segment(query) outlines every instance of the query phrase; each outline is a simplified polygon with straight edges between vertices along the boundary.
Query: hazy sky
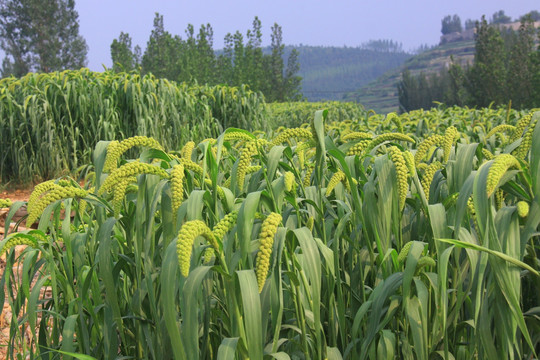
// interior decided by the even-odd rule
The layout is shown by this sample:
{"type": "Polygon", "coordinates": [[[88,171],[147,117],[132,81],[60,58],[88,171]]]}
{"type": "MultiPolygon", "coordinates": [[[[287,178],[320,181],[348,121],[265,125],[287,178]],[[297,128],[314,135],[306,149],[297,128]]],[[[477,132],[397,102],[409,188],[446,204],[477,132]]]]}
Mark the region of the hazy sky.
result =
{"type": "Polygon", "coordinates": [[[390,39],[402,43],[405,50],[412,50],[423,44],[433,45],[439,42],[442,17],[451,14],[458,14],[463,22],[467,19],[479,19],[484,14],[489,19],[494,12],[502,9],[514,19],[532,10],[540,10],[540,0],[503,1],[499,0],[486,1],[464,0],[373,0],[369,1],[335,0],[271,0],[194,0],[190,1],[154,0],[77,0],[76,5],[79,15],[81,33],[85,38],[89,47],[89,67],[93,70],[102,71],[102,65],[111,66],[110,45],[121,31],[129,33],[133,40],[133,46],[140,45],[143,53],[153,25],[154,16],[157,11],[164,16],[165,29],[171,33],[185,38],[185,30],[188,24],[193,24],[197,32],[201,24],[211,23],[214,33],[214,49],[223,48],[223,38],[229,32],[233,33],[238,30],[245,35],[256,15],[262,21],[263,47],[270,44],[270,28],[276,22],[283,28],[283,43],[293,45],[357,46],[371,39],[390,39]]]}

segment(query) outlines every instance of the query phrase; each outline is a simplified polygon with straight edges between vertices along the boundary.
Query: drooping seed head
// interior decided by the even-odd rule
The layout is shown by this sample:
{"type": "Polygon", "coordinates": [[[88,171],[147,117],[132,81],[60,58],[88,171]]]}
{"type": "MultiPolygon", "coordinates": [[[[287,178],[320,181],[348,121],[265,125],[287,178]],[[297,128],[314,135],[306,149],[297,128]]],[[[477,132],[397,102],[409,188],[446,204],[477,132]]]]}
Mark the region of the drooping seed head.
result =
{"type": "Polygon", "coordinates": [[[387,133],[379,135],[377,137],[370,141],[366,148],[363,152],[368,153],[377,146],[387,141],[403,141],[410,142],[414,143],[416,141],[414,139],[407,135],[399,133],[387,133]]]}
{"type": "Polygon", "coordinates": [[[39,217],[43,212],[45,208],[56,201],[69,198],[79,198],[86,197],[88,193],[87,191],[79,187],[69,186],[64,187],[57,184],[53,184],[53,187],[39,198],[31,208],[27,208],[28,214],[27,223],[27,227],[30,227],[39,217]]]}
{"type": "Polygon", "coordinates": [[[457,138],[459,136],[459,132],[458,131],[454,126],[451,126],[446,129],[445,134],[443,140],[443,163],[447,162],[454,142],[457,138]]]}
{"type": "Polygon", "coordinates": [[[192,220],[184,223],[179,232],[177,238],[177,251],[178,261],[181,273],[186,278],[189,274],[190,262],[194,240],[199,236],[204,237],[213,247],[216,242],[212,232],[204,222],[199,220],[192,220]]]}
{"type": "Polygon", "coordinates": [[[118,160],[126,151],[136,146],[147,147],[156,149],[163,150],[161,144],[156,140],[152,138],[144,136],[133,136],[135,137],[128,138],[120,142],[116,141],[111,141],[107,148],[107,152],[103,172],[110,172],[116,169],[118,160]]]}
{"type": "Polygon", "coordinates": [[[405,160],[403,154],[399,148],[395,146],[391,146],[388,151],[388,154],[395,167],[397,176],[398,183],[399,207],[401,211],[404,207],[407,195],[409,188],[408,182],[409,170],[405,160]]]}
{"type": "Polygon", "coordinates": [[[346,179],[346,175],[343,171],[339,170],[337,172],[333,174],[332,178],[329,180],[326,191],[325,196],[328,197],[339,183],[345,181],[346,179]]]}
{"type": "Polygon", "coordinates": [[[226,233],[227,233],[235,226],[238,214],[238,211],[234,211],[228,214],[216,224],[212,230],[214,237],[218,240],[222,240],[226,233]]]}
{"type": "Polygon", "coordinates": [[[523,218],[527,217],[529,213],[529,205],[527,202],[523,201],[520,201],[516,204],[518,215],[523,218]]]}
{"type": "Polygon", "coordinates": [[[422,162],[422,161],[427,153],[431,147],[435,146],[439,146],[443,143],[444,139],[444,137],[440,135],[436,134],[434,134],[424,140],[418,147],[414,157],[415,161],[417,165],[422,162]]]}
{"type": "Polygon", "coordinates": [[[179,164],[172,167],[171,174],[171,200],[172,204],[173,218],[176,219],[176,215],[179,208],[183,200],[183,194],[184,184],[183,186],[184,178],[184,167],[182,163],[179,164]]]}
{"type": "Polygon", "coordinates": [[[30,236],[25,236],[19,233],[16,233],[9,236],[8,239],[0,249],[0,256],[1,256],[15,246],[22,245],[31,246],[29,247],[38,248],[37,240],[30,236]]]}
{"type": "Polygon", "coordinates": [[[259,252],[257,253],[256,266],[256,273],[259,290],[261,293],[269,270],[271,253],[276,232],[279,225],[282,219],[281,215],[273,212],[268,215],[268,217],[263,221],[259,236],[259,252]]]}
{"type": "Polygon", "coordinates": [[[401,264],[405,261],[406,257],[407,257],[413,242],[412,241],[408,241],[410,242],[405,243],[400,252],[398,255],[397,261],[401,264]]]}
{"type": "Polygon", "coordinates": [[[489,198],[494,192],[499,182],[505,173],[511,168],[520,168],[519,161],[513,156],[509,154],[498,154],[495,158],[490,166],[486,182],[486,191],[489,198]]]}
{"type": "Polygon", "coordinates": [[[189,141],[183,146],[180,152],[181,157],[188,160],[191,160],[191,156],[194,148],[195,146],[195,142],[191,141],[189,141]]]}
{"type": "Polygon", "coordinates": [[[365,132],[350,132],[345,135],[342,136],[342,141],[347,142],[357,140],[371,140],[373,137],[373,135],[365,132]]]}
{"type": "Polygon", "coordinates": [[[295,184],[295,177],[293,173],[288,171],[284,173],[284,179],[285,189],[287,192],[291,192],[292,191],[295,184]]]}
{"type": "Polygon", "coordinates": [[[429,201],[429,195],[431,184],[432,181],[436,172],[442,168],[442,164],[440,162],[436,161],[427,166],[422,176],[421,184],[427,200],[429,201]]]}
{"type": "Polygon", "coordinates": [[[0,199],[0,209],[3,208],[8,208],[12,206],[12,203],[10,199],[6,198],[7,199],[0,199]]]}

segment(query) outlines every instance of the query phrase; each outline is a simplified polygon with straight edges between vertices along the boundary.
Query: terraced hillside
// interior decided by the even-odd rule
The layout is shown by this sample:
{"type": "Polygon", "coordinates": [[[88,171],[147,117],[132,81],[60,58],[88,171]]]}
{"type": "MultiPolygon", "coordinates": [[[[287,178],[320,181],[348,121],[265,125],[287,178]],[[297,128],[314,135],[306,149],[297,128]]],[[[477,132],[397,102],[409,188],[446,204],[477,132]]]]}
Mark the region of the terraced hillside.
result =
{"type": "Polygon", "coordinates": [[[362,87],[357,91],[347,95],[345,100],[352,101],[356,101],[364,105],[365,109],[371,109],[381,113],[386,113],[394,111],[398,111],[398,100],[397,83],[404,69],[409,69],[413,74],[437,72],[448,65],[453,60],[462,64],[472,63],[474,56],[474,40],[468,40],[449,43],[435,47],[410,58],[401,66],[386,73],[377,79],[362,87]]]}

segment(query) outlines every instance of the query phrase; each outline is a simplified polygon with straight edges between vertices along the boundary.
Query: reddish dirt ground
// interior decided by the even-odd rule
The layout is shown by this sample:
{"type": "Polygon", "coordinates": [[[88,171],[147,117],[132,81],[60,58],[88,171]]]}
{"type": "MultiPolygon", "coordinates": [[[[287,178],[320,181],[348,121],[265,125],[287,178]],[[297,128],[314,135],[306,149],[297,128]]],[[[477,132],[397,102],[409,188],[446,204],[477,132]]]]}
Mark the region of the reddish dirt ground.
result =
{"type": "MultiPolygon", "coordinates": [[[[5,302],[0,317],[0,359],[6,359],[7,345],[9,338],[9,324],[12,316],[10,306],[5,302]]],[[[4,199],[9,198],[12,202],[19,201],[27,201],[33,188],[28,189],[3,189],[0,192],[0,198],[4,199]]],[[[4,236],[5,217],[7,214],[7,209],[0,209],[0,240],[3,240],[4,236]]],[[[3,274],[5,267],[5,255],[0,256],[0,275],[3,274]]],[[[24,246],[16,247],[16,251],[22,251],[24,246]]]]}

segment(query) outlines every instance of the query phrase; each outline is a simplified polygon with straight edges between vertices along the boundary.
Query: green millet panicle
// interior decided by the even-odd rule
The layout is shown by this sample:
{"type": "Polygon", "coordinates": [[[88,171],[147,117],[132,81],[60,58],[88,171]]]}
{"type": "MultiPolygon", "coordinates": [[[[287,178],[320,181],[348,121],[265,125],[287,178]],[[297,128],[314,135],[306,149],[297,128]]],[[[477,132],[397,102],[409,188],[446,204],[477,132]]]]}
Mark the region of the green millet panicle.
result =
{"type": "Polygon", "coordinates": [[[0,199],[0,209],[3,208],[8,208],[12,206],[12,203],[10,199],[6,198],[7,199],[0,199]]]}
{"type": "Polygon", "coordinates": [[[109,176],[105,180],[99,190],[99,194],[102,194],[107,191],[111,191],[118,181],[122,178],[144,174],[151,174],[160,176],[162,178],[168,178],[169,176],[165,170],[157,166],[155,166],[145,163],[141,163],[139,160],[131,162],[125,164],[111,172],[109,176]]]}
{"type": "Polygon", "coordinates": [[[506,124],[502,124],[497,126],[496,126],[490,130],[488,134],[486,134],[485,139],[489,139],[492,136],[499,133],[509,133],[514,134],[516,130],[516,127],[512,125],[506,124]]]}
{"type": "Polygon", "coordinates": [[[271,141],[271,145],[278,145],[290,139],[296,139],[294,140],[303,139],[311,139],[313,136],[311,131],[307,129],[301,128],[291,128],[283,131],[271,141]]]}
{"type": "Polygon", "coordinates": [[[425,194],[427,200],[429,201],[429,195],[431,184],[431,183],[436,172],[442,168],[442,164],[438,161],[436,161],[432,163],[426,168],[422,177],[421,184],[425,194]]]}
{"type": "Polygon", "coordinates": [[[183,146],[180,152],[181,158],[188,159],[186,160],[191,160],[191,156],[194,148],[195,146],[195,142],[191,141],[189,141],[183,146]]]}
{"type": "Polygon", "coordinates": [[[346,181],[346,175],[343,171],[339,170],[331,177],[331,178],[328,183],[325,195],[327,197],[331,194],[335,187],[341,182],[346,181]]]}
{"type": "Polygon", "coordinates": [[[310,186],[311,182],[311,177],[315,167],[314,166],[315,165],[311,164],[312,166],[309,166],[306,171],[303,182],[303,186],[306,187],[310,186]]]}
{"type": "Polygon", "coordinates": [[[482,148],[482,153],[484,157],[486,160],[490,160],[494,159],[495,155],[493,155],[490,151],[485,148],[482,148]]]}
{"type": "Polygon", "coordinates": [[[71,186],[62,187],[61,185],[54,184],[53,188],[39,198],[31,208],[27,208],[28,214],[27,223],[27,227],[29,227],[35,222],[45,209],[49,205],[56,201],[63,199],[72,198],[81,198],[87,196],[88,192],[84,189],[71,186]]]}
{"type": "Polygon", "coordinates": [[[203,260],[204,264],[208,264],[211,261],[215,254],[214,250],[212,247],[208,247],[204,250],[203,255],[203,260]]]}
{"type": "Polygon", "coordinates": [[[403,247],[398,255],[397,261],[401,264],[403,263],[408,255],[408,254],[413,243],[414,242],[410,241],[403,245],[403,247]]]}
{"type": "Polygon", "coordinates": [[[27,204],[27,212],[31,212],[38,200],[43,194],[57,186],[54,180],[50,180],[39,184],[35,186],[34,190],[32,192],[29,197],[27,204]]]}
{"type": "Polygon", "coordinates": [[[190,262],[194,240],[199,236],[203,236],[214,248],[217,244],[212,232],[204,222],[199,220],[192,220],[183,224],[178,234],[177,241],[177,251],[178,261],[181,273],[186,278],[189,274],[190,262]]]}
{"type": "MultiPolygon", "coordinates": [[[[218,198],[221,199],[225,198],[225,193],[223,189],[223,188],[218,185],[217,187],[216,185],[216,191],[218,195],[218,198]]],[[[204,181],[207,186],[211,187],[212,185],[212,181],[209,179],[205,179],[204,181]]]]}
{"type": "Polygon", "coordinates": [[[429,150],[432,146],[439,146],[443,143],[444,139],[444,137],[440,135],[436,134],[432,135],[424,140],[418,147],[414,157],[415,161],[417,165],[422,162],[422,161],[429,150]]]}
{"type": "Polygon", "coordinates": [[[445,205],[446,209],[447,209],[455,205],[459,196],[459,192],[457,192],[451,195],[446,199],[445,200],[445,205]]]}
{"type": "Polygon", "coordinates": [[[405,161],[405,163],[409,172],[409,174],[412,178],[416,173],[416,167],[415,163],[414,156],[410,151],[404,151],[403,150],[402,155],[405,161]]]}
{"type": "Polygon", "coordinates": [[[21,234],[13,234],[4,244],[0,250],[0,256],[7,252],[12,248],[19,245],[25,245],[30,246],[36,249],[38,245],[36,240],[32,237],[21,236],[23,235],[21,234]]]}
{"type": "Polygon", "coordinates": [[[345,135],[343,135],[341,139],[345,142],[357,140],[371,140],[373,137],[373,135],[365,132],[350,132],[345,135]]]}
{"type": "Polygon", "coordinates": [[[128,176],[122,178],[118,180],[113,190],[114,192],[113,199],[112,203],[115,217],[119,217],[123,202],[128,186],[132,183],[136,182],[137,180],[136,176],[128,176]]]}
{"type": "Polygon", "coordinates": [[[347,156],[351,156],[356,155],[361,156],[365,152],[364,151],[368,146],[370,144],[371,140],[362,140],[348,149],[347,156]]]}
{"type": "Polygon", "coordinates": [[[450,127],[446,129],[445,134],[443,140],[443,163],[447,162],[453,145],[454,141],[458,138],[459,134],[458,130],[453,126],[450,126],[450,127]]]}
{"type": "Polygon", "coordinates": [[[189,159],[181,158],[179,162],[183,165],[185,170],[187,170],[192,171],[200,176],[202,176],[204,171],[202,167],[198,164],[189,159]]]}
{"type": "Polygon", "coordinates": [[[110,172],[116,169],[118,160],[125,152],[133,147],[138,146],[153,148],[159,150],[163,150],[161,144],[154,139],[149,137],[143,136],[135,136],[119,142],[115,140],[110,142],[107,148],[107,152],[104,166],[103,171],[106,172],[110,172]]]}
{"type": "Polygon", "coordinates": [[[251,162],[251,157],[257,154],[258,150],[256,141],[251,141],[245,144],[242,150],[237,168],[237,183],[239,188],[242,189],[244,182],[246,173],[249,166],[251,162]]]}
{"type": "Polygon", "coordinates": [[[521,159],[525,159],[525,158],[531,147],[532,143],[532,138],[535,127],[537,122],[540,117],[540,112],[538,112],[539,116],[536,116],[531,119],[530,124],[528,129],[524,135],[521,144],[513,152],[516,158],[521,159]]]}
{"type": "Polygon", "coordinates": [[[260,230],[259,239],[260,243],[256,261],[256,273],[259,290],[259,293],[262,292],[269,268],[270,264],[270,259],[275,235],[278,227],[282,219],[281,215],[273,212],[268,215],[268,216],[263,222],[260,230]]]}
{"type": "Polygon", "coordinates": [[[396,125],[397,130],[399,133],[403,133],[403,126],[400,117],[395,113],[389,113],[387,116],[387,122],[388,120],[392,122],[396,125]]]}
{"type": "Polygon", "coordinates": [[[504,193],[502,189],[500,188],[498,188],[495,192],[495,206],[497,210],[501,209],[503,205],[504,201],[504,193]]]}
{"type": "Polygon", "coordinates": [[[249,134],[246,133],[242,131],[233,131],[229,130],[224,136],[224,141],[243,140],[248,141],[252,141],[253,137],[249,134]]]}
{"type": "Polygon", "coordinates": [[[414,143],[416,141],[414,139],[407,135],[399,133],[387,133],[379,135],[377,137],[370,141],[370,142],[364,151],[365,153],[369,153],[372,149],[381,144],[387,141],[403,141],[410,142],[414,143]]]}
{"type": "Polygon", "coordinates": [[[395,146],[391,146],[388,151],[388,154],[396,169],[398,184],[399,204],[399,208],[401,211],[404,207],[407,195],[409,188],[408,182],[409,170],[403,155],[400,149],[395,146]]]}
{"type": "Polygon", "coordinates": [[[520,165],[517,159],[513,156],[509,154],[500,154],[495,157],[492,163],[488,173],[486,184],[486,191],[489,198],[494,192],[496,187],[503,176],[510,168],[515,167],[519,169],[520,165]]]}
{"type": "Polygon", "coordinates": [[[520,201],[516,204],[518,215],[523,218],[527,217],[529,212],[529,205],[527,202],[523,201],[520,201]]]}
{"type": "MultiPolygon", "coordinates": [[[[80,199],[79,203],[79,207],[78,211],[81,218],[82,217],[85,211],[88,204],[86,200],[84,199],[80,199]]],[[[95,191],[95,187],[92,187],[87,190],[88,192],[88,194],[93,194],[95,191]]]]}
{"type": "Polygon", "coordinates": [[[238,212],[234,211],[228,214],[216,224],[212,230],[214,237],[218,240],[222,240],[226,233],[228,233],[235,225],[237,220],[238,212]]]}
{"type": "Polygon", "coordinates": [[[467,207],[470,217],[473,221],[476,228],[478,228],[477,220],[476,215],[476,211],[474,205],[473,197],[472,196],[468,199],[467,203],[467,207]]]}
{"type": "Polygon", "coordinates": [[[427,267],[435,267],[436,265],[436,261],[432,258],[428,256],[423,256],[418,260],[415,272],[418,273],[419,273],[422,268],[427,267]]]}
{"type": "Polygon", "coordinates": [[[294,191],[293,190],[296,184],[295,181],[295,175],[291,172],[287,171],[286,173],[285,171],[284,178],[285,190],[288,192],[294,191]]]}
{"type": "Polygon", "coordinates": [[[183,193],[184,185],[183,187],[184,175],[184,166],[181,164],[173,166],[170,174],[171,176],[170,180],[171,182],[170,187],[171,185],[171,197],[173,214],[173,218],[176,219],[176,215],[179,208],[183,200],[183,193]]]}
{"type": "Polygon", "coordinates": [[[306,223],[306,227],[311,231],[313,231],[314,221],[314,217],[312,216],[310,216],[307,221],[306,223]]]}
{"type": "Polygon", "coordinates": [[[530,112],[530,113],[520,118],[517,123],[515,127],[515,129],[510,138],[509,141],[511,143],[517,140],[522,137],[525,130],[530,123],[531,120],[533,116],[534,112],[530,112]]]}

